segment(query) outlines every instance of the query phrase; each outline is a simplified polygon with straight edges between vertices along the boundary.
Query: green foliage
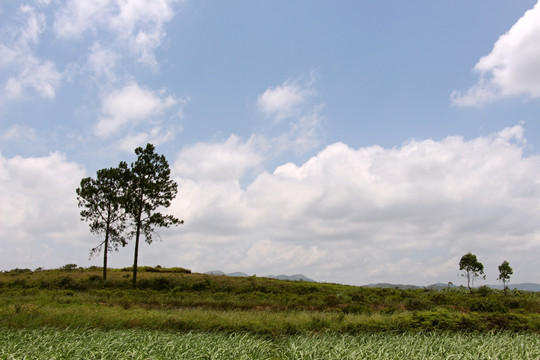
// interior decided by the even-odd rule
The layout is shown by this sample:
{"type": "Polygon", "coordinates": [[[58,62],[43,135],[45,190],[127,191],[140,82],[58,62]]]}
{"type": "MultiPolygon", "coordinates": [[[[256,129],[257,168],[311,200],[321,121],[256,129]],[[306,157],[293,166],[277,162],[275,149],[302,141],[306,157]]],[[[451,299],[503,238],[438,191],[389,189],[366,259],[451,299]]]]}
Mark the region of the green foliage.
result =
{"type": "Polygon", "coordinates": [[[103,328],[135,328],[216,331],[245,331],[267,335],[333,331],[354,334],[375,331],[480,331],[508,330],[540,332],[540,293],[518,291],[507,292],[485,288],[475,289],[470,295],[467,290],[445,289],[440,291],[419,289],[414,290],[369,288],[332,284],[283,281],[258,277],[233,277],[169,272],[167,268],[148,267],[149,271],[141,271],[137,289],[131,289],[130,280],[123,277],[126,273],[120,269],[109,269],[110,278],[104,283],[100,278],[100,269],[79,269],[75,271],[49,270],[0,273],[0,326],[29,327],[48,325],[61,327],[88,326],[103,328]]]}
{"type": "Polygon", "coordinates": [[[60,269],[60,270],[65,271],[72,271],[77,269],[79,267],[75,264],[67,264],[63,266],[60,269]]]}
{"type": "Polygon", "coordinates": [[[460,270],[465,272],[462,276],[467,277],[467,286],[470,292],[472,292],[471,283],[474,283],[474,279],[480,277],[485,278],[484,272],[484,268],[483,264],[478,261],[476,256],[469,252],[467,254],[463,255],[459,262],[460,270]]]}
{"type": "Polygon", "coordinates": [[[498,280],[501,280],[503,283],[503,287],[506,292],[507,289],[507,285],[506,285],[510,280],[511,275],[513,274],[513,270],[510,266],[508,262],[506,260],[498,267],[499,271],[499,275],[498,280]]]}
{"type": "Polygon", "coordinates": [[[125,246],[127,243],[124,236],[124,232],[126,225],[126,214],[124,210],[125,193],[126,185],[126,172],[121,168],[110,168],[97,170],[96,179],[89,177],[81,179],[80,187],[76,189],[78,205],[82,209],[80,213],[82,220],[89,222],[90,231],[95,234],[104,236],[104,240],[95,247],[90,250],[90,257],[97,255],[103,250],[104,255],[103,280],[106,280],[107,272],[107,254],[113,250],[118,250],[119,246],[125,246]]]}
{"type": "Polygon", "coordinates": [[[132,285],[136,287],[137,279],[138,254],[140,235],[149,245],[153,241],[156,227],[170,227],[184,222],[171,215],[165,215],[157,211],[158,208],[166,208],[170,206],[172,200],[177,196],[177,184],[170,177],[170,169],[165,156],[154,153],[155,147],[151,144],[147,144],[146,148],[139,147],[134,151],[138,159],[128,168],[127,163],[121,162],[118,168],[127,175],[127,182],[124,206],[129,219],[129,223],[133,229],[130,235],[135,238],[135,246],[132,285]]]}

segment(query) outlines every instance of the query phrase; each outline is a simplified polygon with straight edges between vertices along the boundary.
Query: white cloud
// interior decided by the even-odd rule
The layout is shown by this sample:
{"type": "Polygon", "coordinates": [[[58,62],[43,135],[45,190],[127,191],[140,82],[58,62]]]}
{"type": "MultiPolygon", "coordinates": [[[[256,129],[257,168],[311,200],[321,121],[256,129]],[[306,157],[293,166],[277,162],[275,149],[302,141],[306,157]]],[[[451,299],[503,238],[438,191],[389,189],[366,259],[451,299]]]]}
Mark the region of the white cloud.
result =
{"type": "Polygon", "coordinates": [[[101,114],[96,125],[94,130],[95,134],[101,137],[108,137],[118,132],[124,128],[137,125],[143,122],[156,124],[160,118],[162,116],[172,109],[185,103],[172,96],[165,93],[165,90],[158,91],[154,91],[142,88],[137,83],[132,83],[122,88],[113,91],[103,96],[102,101],[101,114]]]}
{"type": "Polygon", "coordinates": [[[297,80],[287,80],[281,85],[269,88],[257,98],[257,105],[262,112],[278,121],[297,115],[300,107],[306,103],[311,97],[315,95],[315,90],[311,87],[313,79],[304,85],[297,80]]]}
{"type": "Polygon", "coordinates": [[[176,133],[176,129],[170,128],[164,131],[158,126],[152,128],[147,132],[143,132],[135,134],[130,134],[125,137],[118,142],[117,148],[126,152],[132,152],[136,147],[143,146],[148,143],[151,143],[156,146],[170,141],[174,139],[176,133]]]}
{"type": "MultiPolygon", "coordinates": [[[[237,180],[249,169],[260,166],[261,156],[252,140],[245,142],[233,136],[221,143],[198,144],[182,149],[171,167],[174,178],[179,184],[179,194],[168,211],[187,222],[181,227],[160,231],[163,241],[141,249],[141,263],[168,266],[185,266],[195,271],[218,269],[261,275],[303,273],[317,280],[358,284],[383,281],[427,284],[439,281],[459,283],[458,259],[468,251],[474,252],[485,266],[489,283],[496,283],[497,265],[507,259],[515,270],[513,282],[530,281],[540,276],[535,260],[540,248],[540,174],[540,155],[524,156],[523,150],[527,143],[521,124],[488,136],[469,140],[453,135],[442,140],[411,141],[397,148],[387,149],[377,146],[354,149],[342,143],[331,144],[303,164],[283,164],[271,172],[264,172],[244,186],[237,180]]],[[[85,171],[58,154],[42,158],[0,158],[0,207],[1,249],[0,256],[3,266],[20,267],[25,264],[48,265],[56,260],[58,266],[68,262],[87,264],[85,259],[92,237],[78,219],[74,191],[85,171]],[[49,260],[43,254],[48,250],[39,245],[44,237],[65,247],[68,240],[73,242],[72,258],[49,260]],[[13,258],[12,253],[22,254],[24,249],[28,262],[13,258]],[[11,246],[11,238],[19,240],[11,246]]],[[[132,260],[132,249],[125,249],[113,257],[113,266],[128,266],[132,260]]]]}
{"type": "MultiPolygon", "coordinates": [[[[165,238],[166,242],[179,236],[187,242],[197,242],[200,251],[227,253],[227,257],[213,256],[199,258],[181,255],[180,260],[202,271],[217,268],[262,274],[266,272],[305,273],[321,280],[361,283],[384,281],[421,283],[459,281],[457,259],[468,251],[475,252],[484,263],[490,282],[496,282],[496,266],[506,259],[515,265],[523,281],[537,275],[532,254],[540,250],[540,229],[537,224],[540,196],[540,156],[523,156],[524,137],[522,124],[495,134],[467,141],[455,135],[440,141],[411,141],[400,148],[386,149],[377,146],[353,149],[342,143],[330,145],[301,166],[290,163],[279,167],[272,173],[263,173],[244,189],[232,181],[219,183],[198,179],[181,181],[180,192],[172,211],[186,220],[186,225],[178,231],[174,230],[165,238]]],[[[172,256],[188,250],[183,244],[181,251],[171,251],[172,256]]]]}
{"type": "Polygon", "coordinates": [[[44,98],[54,99],[56,94],[56,90],[59,86],[62,78],[62,74],[58,72],[55,65],[51,61],[42,62],[36,58],[29,57],[24,60],[24,66],[17,75],[8,79],[4,86],[4,93],[8,98],[13,99],[24,97],[26,88],[32,89],[44,98]]]}
{"type": "Polygon", "coordinates": [[[540,1],[532,9],[527,11],[512,27],[509,31],[501,36],[495,44],[490,54],[481,58],[475,66],[474,70],[480,74],[480,81],[465,92],[454,91],[451,96],[452,103],[458,106],[471,106],[484,104],[504,97],[523,96],[530,98],[536,98],[540,97],[540,49],[540,1]]]}
{"type": "MultiPolygon", "coordinates": [[[[75,190],[84,174],[84,170],[78,164],[67,161],[64,155],[53,153],[45,157],[25,158],[21,157],[5,158],[0,154],[0,207],[0,227],[2,231],[0,235],[0,262],[5,266],[21,267],[42,266],[52,266],[71,259],[70,251],[82,245],[84,226],[80,223],[75,190]]],[[[85,251],[75,257],[84,259],[89,254],[85,251]]],[[[91,248],[91,244],[83,244],[83,249],[91,248]]]]}
{"type": "Polygon", "coordinates": [[[114,82],[116,75],[114,70],[118,61],[120,57],[116,52],[109,48],[102,46],[100,42],[96,42],[90,47],[87,62],[88,66],[92,72],[96,74],[99,79],[106,79],[106,81],[114,82]]]}
{"type": "Polygon", "coordinates": [[[19,6],[18,16],[23,24],[20,27],[7,29],[11,37],[4,44],[0,44],[0,70],[6,69],[12,74],[2,86],[3,90],[2,95],[8,99],[17,99],[25,97],[29,91],[37,93],[40,96],[50,99],[55,97],[57,88],[59,87],[62,79],[62,74],[57,70],[56,66],[53,62],[40,59],[35,55],[34,50],[35,46],[39,43],[39,37],[45,29],[45,18],[43,14],[37,13],[33,7],[27,5],[19,6]]]}
{"type": "Polygon", "coordinates": [[[265,92],[258,96],[257,103],[258,109],[277,124],[282,123],[287,119],[287,128],[278,134],[265,139],[268,148],[277,154],[289,151],[302,154],[317,147],[320,144],[322,135],[322,124],[325,117],[321,114],[325,104],[316,104],[311,100],[316,94],[313,84],[315,80],[316,74],[312,73],[307,81],[303,82],[299,79],[293,80],[289,79],[282,84],[275,87],[268,88],[265,92]]]}
{"type": "Polygon", "coordinates": [[[235,135],[231,135],[225,142],[219,143],[200,143],[184,148],[178,155],[173,167],[175,175],[184,178],[195,179],[199,181],[231,181],[240,180],[244,175],[247,169],[259,166],[263,158],[256,148],[254,139],[244,143],[235,135]]]}
{"type": "Polygon", "coordinates": [[[4,132],[0,134],[0,140],[5,141],[19,141],[24,140],[33,141],[37,140],[37,137],[35,129],[27,126],[13,125],[8,129],[4,132]]]}
{"type": "Polygon", "coordinates": [[[115,48],[126,49],[133,55],[137,57],[138,61],[153,68],[157,68],[157,63],[154,52],[162,43],[165,36],[164,25],[173,18],[176,6],[184,2],[180,0],[159,0],[150,2],[145,0],[125,0],[121,1],[111,0],[85,1],[71,0],[57,12],[54,26],[57,36],[65,38],[81,38],[86,32],[95,33],[104,31],[112,35],[115,48]]]}

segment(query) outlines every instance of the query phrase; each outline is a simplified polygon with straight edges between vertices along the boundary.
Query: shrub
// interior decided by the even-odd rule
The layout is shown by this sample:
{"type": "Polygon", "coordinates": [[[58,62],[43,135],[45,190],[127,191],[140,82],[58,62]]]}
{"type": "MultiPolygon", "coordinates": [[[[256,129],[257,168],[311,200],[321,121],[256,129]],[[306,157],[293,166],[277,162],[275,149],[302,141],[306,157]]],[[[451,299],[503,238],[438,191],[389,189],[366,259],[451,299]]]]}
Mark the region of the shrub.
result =
{"type": "Polygon", "coordinates": [[[192,290],[197,291],[203,291],[209,288],[212,284],[213,283],[209,280],[211,279],[204,279],[193,284],[192,286],[192,290]]]}
{"type": "Polygon", "coordinates": [[[406,309],[411,311],[424,310],[428,310],[432,307],[431,306],[429,302],[423,299],[419,298],[411,298],[406,300],[405,305],[406,309]]]}
{"type": "Polygon", "coordinates": [[[60,270],[65,271],[71,271],[77,269],[78,266],[75,264],[67,264],[65,265],[60,268],[60,270]]]}
{"type": "Polygon", "coordinates": [[[173,281],[165,277],[162,276],[154,278],[150,279],[143,279],[139,280],[138,287],[141,289],[150,289],[160,291],[167,291],[175,287],[173,281]]]}

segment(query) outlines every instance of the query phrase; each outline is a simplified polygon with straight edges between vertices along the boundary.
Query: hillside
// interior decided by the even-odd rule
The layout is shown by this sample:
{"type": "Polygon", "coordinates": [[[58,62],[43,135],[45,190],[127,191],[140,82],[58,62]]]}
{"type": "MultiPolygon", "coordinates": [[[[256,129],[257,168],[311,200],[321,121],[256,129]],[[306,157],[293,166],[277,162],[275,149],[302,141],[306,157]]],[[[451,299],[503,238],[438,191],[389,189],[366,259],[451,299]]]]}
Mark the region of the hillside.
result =
{"type": "Polygon", "coordinates": [[[540,294],[520,291],[505,292],[484,287],[476,290],[470,295],[466,289],[456,288],[436,290],[420,289],[373,288],[301,281],[285,281],[271,278],[198,274],[182,268],[167,268],[140,267],[138,289],[131,289],[129,268],[110,270],[107,282],[102,281],[100,268],[31,271],[23,268],[0,273],[0,326],[21,327],[52,325],[62,327],[80,326],[166,328],[188,330],[200,330],[225,329],[275,334],[327,330],[350,333],[369,331],[381,331],[418,329],[429,330],[458,330],[493,331],[498,329],[540,331],[540,294]]]}

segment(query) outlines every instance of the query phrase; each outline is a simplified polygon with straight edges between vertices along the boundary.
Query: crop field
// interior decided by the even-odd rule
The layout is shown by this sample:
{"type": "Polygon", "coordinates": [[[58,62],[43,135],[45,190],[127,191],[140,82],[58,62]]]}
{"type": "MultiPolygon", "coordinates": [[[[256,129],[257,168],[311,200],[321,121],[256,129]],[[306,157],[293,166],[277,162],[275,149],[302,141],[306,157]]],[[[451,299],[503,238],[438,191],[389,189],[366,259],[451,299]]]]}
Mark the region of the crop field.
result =
{"type": "Polygon", "coordinates": [[[87,329],[78,328],[61,330],[52,328],[30,329],[14,329],[0,328],[0,358],[7,359],[202,359],[382,359],[540,359],[540,340],[538,335],[530,333],[500,333],[494,334],[462,333],[375,333],[359,335],[351,335],[330,333],[320,334],[306,334],[273,338],[263,337],[248,333],[178,332],[133,329],[111,330],[87,329]]]}

